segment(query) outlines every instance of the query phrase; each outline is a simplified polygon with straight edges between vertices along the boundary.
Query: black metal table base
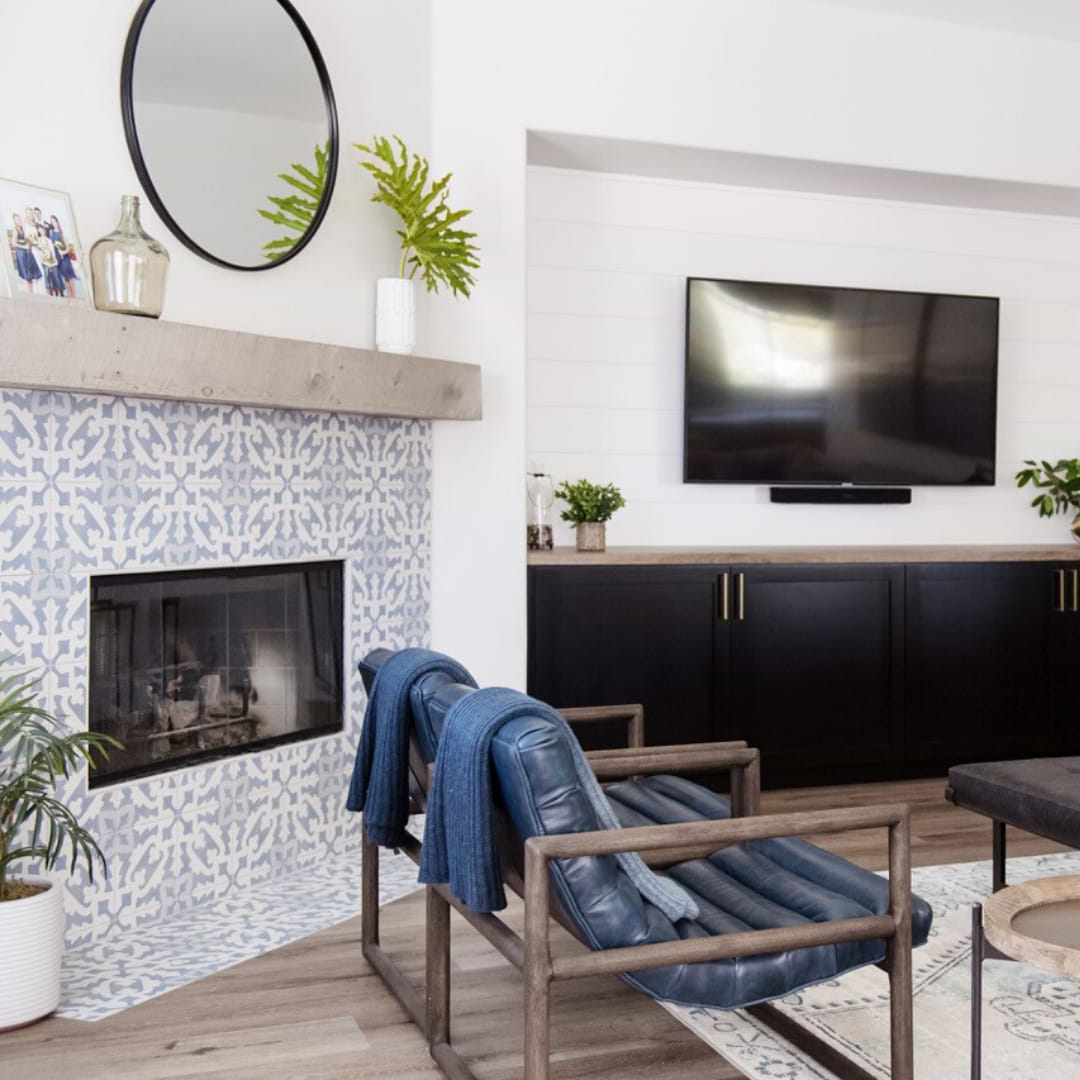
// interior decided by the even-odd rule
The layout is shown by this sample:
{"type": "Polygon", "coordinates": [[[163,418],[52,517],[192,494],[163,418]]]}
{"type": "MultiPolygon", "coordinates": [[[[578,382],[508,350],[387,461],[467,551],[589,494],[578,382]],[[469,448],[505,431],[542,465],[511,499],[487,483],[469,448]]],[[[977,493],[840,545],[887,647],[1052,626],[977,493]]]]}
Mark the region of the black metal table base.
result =
{"type": "Polygon", "coordinates": [[[983,909],[981,904],[974,904],[972,908],[971,955],[971,1080],[981,1080],[982,1022],[982,989],[983,961],[990,959],[1013,959],[997,949],[986,939],[983,927],[983,909]]]}

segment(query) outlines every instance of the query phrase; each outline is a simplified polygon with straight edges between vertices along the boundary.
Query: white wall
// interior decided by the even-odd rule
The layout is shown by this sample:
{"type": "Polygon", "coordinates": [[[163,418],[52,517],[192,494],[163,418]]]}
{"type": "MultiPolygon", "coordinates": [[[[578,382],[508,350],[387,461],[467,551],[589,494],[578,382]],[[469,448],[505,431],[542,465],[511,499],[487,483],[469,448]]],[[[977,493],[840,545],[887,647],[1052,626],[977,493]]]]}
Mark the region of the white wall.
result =
{"type": "Polygon", "coordinates": [[[524,512],[526,335],[525,131],[535,129],[994,178],[1071,185],[1080,184],[1080,142],[1067,135],[1080,128],[1080,49],[1076,44],[790,0],[458,0],[432,6],[432,127],[437,167],[454,168],[461,202],[475,207],[474,227],[481,233],[483,272],[474,301],[439,313],[440,352],[485,363],[485,423],[441,427],[435,433],[433,616],[435,641],[460,653],[482,677],[520,684],[525,672],[524,512]]]}
{"type": "MultiPolygon", "coordinates": [[[[373,133],[397,133],[419,149],[430,144],[429,0],[370,0],[348,5],[337,0],[294,0],[322,50],[336,96],[342,140],[337,186],[325,222],[300,258],[267,272],[245,273],[218,268],[183,249],[143,199],[143,227],[167,246],[171,261],[164,316],[169,320],[369,348],[373,343],[374,278],[396,272],[394,217],[387,208],[371,204],[372,178],[358,166],[353,142],[366,142],[373,133]]],[[[38,48],[5,47],[3,67],[7,85],[0,128],[0,176],[70,191],[84,248],[116,225],[121,194],[142,194],[124,139],[119,100],[120,59],[137,0],[57,0],[45,8],[34,0],[0,0],[0,27],[4,42],[35,41],[45,27],[62,76],[43,70],[38,48]]],[[[423,314],[430,302],[422,297],[419,348],[434,351],[423,314]]]]}
{"type": "MultiPolygon", "coordinates": [[[[953,208],[532,167],[528,176],[528,459],[541,463],[559,479],[583,476],[619,484],[630,503],[609,525],[609,541],[618,544],[819,544],[1064,541],[1066,522],[1039,520],[1012,479],[1023,458],[1073,456],[1080,451],[1080,219],[953,208]],[[997,484],[992,489],[916,488],[912,506],[855,507],[773,506],[766,487],[685,485],[681,482],[684,309],[686,275],[984,294],[1001,297],[1001,344],[997,484]]],[[[558,521],[556,543],[572,543],[572,530],[558,521]]]]}

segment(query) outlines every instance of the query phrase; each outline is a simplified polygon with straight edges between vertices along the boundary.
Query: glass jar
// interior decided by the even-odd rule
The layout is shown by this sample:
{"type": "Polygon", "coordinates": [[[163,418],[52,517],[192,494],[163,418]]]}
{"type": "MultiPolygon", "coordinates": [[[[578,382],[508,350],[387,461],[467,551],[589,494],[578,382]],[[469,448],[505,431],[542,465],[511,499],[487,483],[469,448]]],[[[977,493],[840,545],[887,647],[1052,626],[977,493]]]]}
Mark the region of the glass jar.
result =
{"type": "Polygon", "coordinates": [[[169,259],[166,249],[142,229],[139,217],[139,199],[135,196],[123,196],[121,200],[121,218],[115,230],[94,243],[90,252],[95,307],[102,311],[159,318],[163,307],[169,259]]]}
{"type": "Polygon", "coordinates": [[[528,506],[527,525],[527,550],[551,550],[553,546],[553,529],[549,514],[554,501],[554,487],[552,477],[540,469],[526,473],[528,506]]]}

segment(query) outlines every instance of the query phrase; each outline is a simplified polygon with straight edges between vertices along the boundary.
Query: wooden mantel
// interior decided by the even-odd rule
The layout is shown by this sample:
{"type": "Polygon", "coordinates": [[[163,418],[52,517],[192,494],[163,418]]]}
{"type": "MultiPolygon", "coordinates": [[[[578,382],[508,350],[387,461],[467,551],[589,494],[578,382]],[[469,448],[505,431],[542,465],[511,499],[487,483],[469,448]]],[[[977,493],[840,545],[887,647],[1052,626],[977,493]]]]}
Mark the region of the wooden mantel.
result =
{"type": "Polygon", "coordinates": [[[223,330],[165,321],[112,314],[54,304],[0,299],[0,386],[210,402],[261,407],[431,419],[481,420],[481,368],[477,365],[223,330]]]}

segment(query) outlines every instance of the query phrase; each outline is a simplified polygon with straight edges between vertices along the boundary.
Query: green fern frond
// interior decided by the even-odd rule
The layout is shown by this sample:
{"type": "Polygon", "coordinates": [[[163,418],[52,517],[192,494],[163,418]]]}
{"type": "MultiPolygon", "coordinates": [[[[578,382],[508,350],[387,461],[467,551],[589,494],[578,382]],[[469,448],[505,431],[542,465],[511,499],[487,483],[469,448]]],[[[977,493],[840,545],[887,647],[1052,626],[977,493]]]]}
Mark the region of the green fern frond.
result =
{"type": "Polygon", "coordinates": [[[264,257],[270,260],[280,259],[299,242],[307,231],[319,210],[324,196],[328,173],[329,152],[328,142],[314,148],[314,170],[300,163],[291,163],[291,172],[277,173],[277,178],[300,193],[280,196],[268,195],[267,199],[277,210],[258,209],[258,215],[299,235],[293,236],[288,234],[263,244],[264,257]]]}
{"type": "Polygon", "coordinates": [[[403,227],[396,231],[401,243],[400,276],[414,278],[418,272],[428,291],[438,293],[441,286],[449,288],[453,295],[469,296],[476,279],[471,271],[479,269],[478,247],[472,243],[477,234],[452,227],[469,214],[471,210],[452,211],[447,204],[451,172],[429,184],[430,165],[425,157],[410,153],[404,143],[396,134],[392,139],[375,135],[371,145],[353,144],[356,148],[375,160],[359,162],[374,178],[377,189],[371,200],[389,206],[401,219],[403,227]]]}

